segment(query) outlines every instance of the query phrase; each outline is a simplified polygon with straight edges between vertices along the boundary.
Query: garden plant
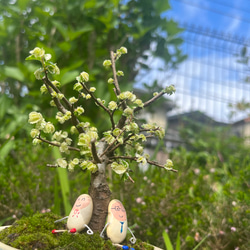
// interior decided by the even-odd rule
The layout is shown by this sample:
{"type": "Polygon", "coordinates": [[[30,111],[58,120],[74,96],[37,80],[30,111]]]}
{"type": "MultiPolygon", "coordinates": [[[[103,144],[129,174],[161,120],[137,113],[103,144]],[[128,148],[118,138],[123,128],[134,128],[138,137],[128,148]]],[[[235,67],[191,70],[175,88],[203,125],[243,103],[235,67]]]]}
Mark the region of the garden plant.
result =
{"type": "Polygon", "coordinates": [[[47,165],[54,168],[61,167],[73,171],[75,167],[79,167],[83,170],[88,170],[91,174],[91,180],[89,188],[89,194],[92,198],[94,206],[91,220],[89,226],[95,232],[101,231],[104,227],[111,195],[106,176],[107,168],[111,168],[116,173],[133,182],[133,171],[130,167],[130,162],[133,161],[137,162],[138,166],[148,164],[170,171],[178,172],[173,167],[172,161],[169,158],[163,166],[155,161],[150,160],[150,156],[144,153],[144,148],[143,143],[150,137],[155,136],[161,139],[165,136],[164,129],[155,124],[139,124],[135,114],[150,105],[159,98],[165,94],[172,94],[176,91],[173,85],[167,87],[159,93],[154,93],[151,99],[143,103],[136,95],[129,91],[122,92],[119,85],[118,78],[123,76],[124,73],[120,70],[116,70],[116,62],[122,56],[127,53],[127,49],[123,46],[115,52],[110,51],[110,59],[103,61],[103,67],[112,71],[112,77],[107,78],[107,84],[113,84],[114,99],[107,103],[100,97],[95,95],[96,90],[95,83],[90,81],[90,77],[88,73],[83,71],[80,75],[76,77],[76,83],[72,86],[75,91],[75,96],[66,97],[66,93],[62,93],[60,89],[60,82],[49,79],[54,75],[61,74],[57,65],[51,61],[51,55],[45,53],[44,49],[37,47],[31,51],[27,60],[39,60],[43,66],[34,72],[37,79],[42,81],[43,83],[40,89],[42,94],[48,94],[51,98],[50,105],[57,108],[56,119],[59,124],[54,124],[43,117],[42,113],[34,111],[29,114],[29,123],[34,125],[31,134],[35,145],[42,142],[57,148],[63,155],[54,162],[47,165]],[[86,121],[84,114],[84,109],[82,106],[84,102],[89,102],[89,105],[96,105],[96,108],[102,109],[110,123],[110,129],[100,134],[96,127],[86,121]],[[66,129],[70,126],[69,130],[66,129]]]}
{"type": "MultiPolygon", "coordinates": [[[[139,154],[145,160],[154,161],[160,146],[155,147],[155,153],[148,158],[128,145],[130,141],[140,147],[143,137],[137,142],[133,141],[143,132],[142,136],[150,136],[135,115],[145,109],[154,106],[164,98],[160,98],[150,106],[146,104],[148,99],[143,99],[144,107],[132,102],[135,95],[130,93],[131,100],[119,99],[113,83],[107,83],[109,78],[115,79],[113,73],[112,58],[106,58],[108,51],[125,46],[129,53],[115,60],[117,69],[123,70],[125,76],[118,76],[121,94],[132,89],[132,83],[136,82],[141,71],[148,73],[153,64],[148,63],[149,58],[164,60],[165,65],[164,70],[176,68],[186,57],[181,52],[182,39],[176,36],[182,31],[176,22],[166,17],[165,13],[170,7],[167,0],[130,0],[126,1],[108,0],[103,1],[87,0],[78,1],[44,0],[28,1],[0,1],[0,8],[0,58],[0,118],[1,122],[0,129],[0,226],[15,223],[31,221],[33,232],[40,228],[43,235],[47,232],[49,241],[54,242],[47,221],[53,221],[67,215],[79,193],[87,193],[90,181],[99,173],[93,171],[99,163],[94,162],[93,152],[95,148],[100,159],[101,144],[106,147],[114,141],[113,153],[105,157],[111,161],[105,163],[108,170],[106,187],[112,192],[112,196],[123,201],[133,231],[137,238],[163,248],[167,233],[175,249],[193,249],[201,243],[200,249],[249,249],[250,218],[249,213],[250,200],[249,193],[250,166],[249,147],[240,138],[232,137],[228,131],[212,128],[202,128],[196,124],[186,125],[181,134],[187,148],[180,147],[166,153],[173,160],[175,167],[180,172],[166,172],[165,168],[153,166],[146,170],[139,166],[139,154]],[[47,73],[51,71],[59,72],[55,64],[51,63],[48,55],[40,49],[44,59],[41,70],[36,72],[37,80],[33,73],[37,68],[37,61],[23,61],[33,47],[44,48],[57,62],[60,68],[60,75],[47,73]],[[40,144],[34,147],[29,136],[31,125],[27,126],[27,116],[31,112],[41,120],[41,126],[48,125],[38,131],[33,129],[34,143],[40,144]],[[95,142],[90,140],[90,147],[86,147],[86,155],[80,155],[84,145],[78,145],[79,135],[87,134],[99,135],[95,142]],[[115,129],[124,113],[123,104],[134,110],[132,115],[125,114],[126,121],[132,120],[131,124],[125,123],[123,128],[115,129]],[[49,105],[53,98],[58,98],[61,105],[70,112],[71,118],[65,116],[63,112],[49,105]],[[89,72],[89,81],[75,80],[88,74],[79,75],[83,71],[89,72]],[[111,64],[106,71],[101,65],[104,59],[111,60],[111,64]],[[79,116],[73,112],[78,108],[82,105],[84,113],[79,116]],[[72,123],[75,116],[83,127],[79,128],[72,123]],[[116,102],[117,108],[112,111],[109,106],[110,101],[116,102]],[[138,125],[133,132],[129,132],[128,127],[134,123],[138,125]],[[51,137],[55,134],[62,137],[61,142],[51,137]],[[126,159],[128,150],[134,151],[128,156],[134,159],[126,159]],[[59,165],[74,169],[68,172],[59,165]],[[74,89],[74,81],[82,90],[74,89]],[[124,173],[120,175],[115,173],[120,168],[124,173]],[[30,216],[30,219],[20,219],[23,215],[30,216]],[[69,118],[64,124],[59,123],[65,118],[69,118]],[[134,137],[127,139],[130,133],[134,133],[134,137]],[[34,215],[37,210],[43,214],[34,215]],[[84,163],[89,163],[84,170],[84,163]],[[78,101],[74,103],[73,95],[78,101]],[[68,148],[64,153],[59,151],[68,148]],[[121,183],[121,178],[127,180],[121,183]],[[40,225],[40,220],[46,223],[40,225]],[[111,117],[114,121],[113,128],[111,117]],[[55,215],[46,211],[52,211],[55,215]]],[[[76,237],[74,244],[79,245],[86,244],[76,237]]],[[[86,243],[98,249],[94,243],[100,244],[95,235],[96,242],[86,243]]],[[[149,78],[147,84],[151,86],[154,79],[149,78]]],[[[38,122],[33,124],[35,129],[40,126],[38,122]]],[[[57,247],[64,245],[62,238],[57,247]]],[[[23,243],[25,239],[20,237],[19,242],[23,243]]],[[[41,62],[42,58],[34,58],[41,62]]],[[[153,93],[160,90],[148,91],[153,93]]],[[[71,234],[64,238],[71,238],[71,234]]],[[[60,223],[57,228],[63,227],[60,223]]],[[[14,240],[8,236],[8,240],[14,240]]]]}

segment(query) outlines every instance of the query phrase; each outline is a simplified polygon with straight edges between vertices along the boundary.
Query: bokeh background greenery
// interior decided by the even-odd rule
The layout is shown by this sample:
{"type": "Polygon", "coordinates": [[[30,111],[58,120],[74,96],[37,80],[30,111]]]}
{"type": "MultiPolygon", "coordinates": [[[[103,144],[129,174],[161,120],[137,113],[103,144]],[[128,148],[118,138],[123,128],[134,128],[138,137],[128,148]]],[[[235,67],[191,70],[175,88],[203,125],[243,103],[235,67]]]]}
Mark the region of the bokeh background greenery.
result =
{"type": "MultiPolygon", "coordinates": [[[[0,5],[0,191],[0,224],[8,224],[25,215],[30,215],[38,211],[45,212],[50,210],[63,216],[68,214],[75,199],[80,193],[87,193],[90,179],[89,173],[77,169],[72,173],[46,167],[46,163],[52,163],[57,154],[48,145],[33,146],[29,133],[31,128],[27,123],[29,112],[33,110],[42,112],[53,120],[54,111],[49,108],[49,98],[40,94],[40,83],[36,81],[33,73],[38,65],[24,60],[35,46],[43,47],[51,55],[62,71],[57,80],[61,81],[63,90],[69,96],[73,95],[72,88],[76,75],[84,70],[90,73],[91,81],[96,83],[97,94],[108,101],[112,96],[112,88],[105,83],[109,73],[102,68],[102,63],[109,55],[109,51],[124,46],[128,48],[129,54],[121,58],[119,67],[124,71],[125,76],[120,84],[123,90],[132,88],[140,71],[149,72],[152,65],[144,63],[149,57],[157,58],[164,63],[164,70],[174,69],[187,57],[181,53],[182,40],[177,35],[182,31],[177,23],[167,17],[167,11],[170,7],[168,0],[95,0],[80,0],[76,1],[64,0],[1,0],[0,5]]],[[[166,153],[173,160],[178,173],[168,173],[152,166],[147,171],[143,171],[135,165],[132,175],[135,183],[121,181],[119,176],[107,173],[113,197],[122,200],[127,211],[129,223],[138,238],[164,248],[162,232],[167,231],[173,243],[180,232],[182,249],[192,249],[205,237],[209,235],[200,249],[246,249],[250,245],[248,235],[250,231],[250,197],[249,193],[250,167],[249,147],[244,144],[244,140],[232,136],[229,128],[204,127],[191,122],[188,126],[180,132],[187,146],[166,153]]],[[[84,106],[86,113],[86,119],[101,131],[105,130],[108,125],[103,118],[103,114],[95,110],[95,105],[84,106]]],[[[149,77],[147,84],[155,87],[162,84],[149,77]]]]}

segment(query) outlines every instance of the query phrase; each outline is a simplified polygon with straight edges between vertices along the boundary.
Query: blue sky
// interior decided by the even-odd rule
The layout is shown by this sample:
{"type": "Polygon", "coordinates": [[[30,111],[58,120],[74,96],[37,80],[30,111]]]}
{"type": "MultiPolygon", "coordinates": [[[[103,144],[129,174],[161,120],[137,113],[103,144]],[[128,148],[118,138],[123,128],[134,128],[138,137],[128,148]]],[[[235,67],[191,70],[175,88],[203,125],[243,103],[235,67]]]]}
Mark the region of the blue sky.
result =
{"type": "MultiPolygon", "coordinates": [[[[177,92],[171,99],[175,102],[178,107],[172,114],[187,112],[194,110],[199,110],[214,118],[215,120],[225,122],[233,122],[245,118],[247,113],[239,113],[232,118],[229,118],[230,110],[228,106],[229,102],[235,103],[243,99],[250,102],[250,84],[246,85],[243,81],[244,76],[242,74],[245,66],[238,64],[234,55],[227,54],[223,52],[217,52],[212,50],[204,49],[199,54],[190,56],[183,64],[179,66],[179,70],[172,75],[165,84],[172,81],[176,86],[177,92]],[[216,65],[212,66],[206,67],[206,63],[212,64],[216,61],[216,65]],[[210,78],[210,82],[200,80],[205,77],[210,78]],[[190,77],[181,75],[186,74],[187,71],[190,77]]],[[[171,10],[166,13],[167,18],[172,18],[182,26],[183,23],[210,30],[211,33],[216,32],[239,39],[250,39],[250,0],[228,0],[170,0],[171,10]]],[[[194,45],[185,48],[185,42],[183,46],[183,51],[188,54],[193,52],[187,50],[200,49],[194,45]]],[[[240,51],[240,46],[229,45],[237,51],[240,51]]],[[[167,73],[160,78],[162,79],[167,76],[167,73]]],[[[215,43],[211,38],[211,43],[215,43]]]]}
{"type": "Polygon", "coordinates": [[[229,33],[233,33],[234,35],[245,36],[249,36],[250,30],[250,0],[170,0],[171,10],[167,12],[167,16],[173,18],[179,22],[186,22],[215,29],[218,31],[229,33]]]}

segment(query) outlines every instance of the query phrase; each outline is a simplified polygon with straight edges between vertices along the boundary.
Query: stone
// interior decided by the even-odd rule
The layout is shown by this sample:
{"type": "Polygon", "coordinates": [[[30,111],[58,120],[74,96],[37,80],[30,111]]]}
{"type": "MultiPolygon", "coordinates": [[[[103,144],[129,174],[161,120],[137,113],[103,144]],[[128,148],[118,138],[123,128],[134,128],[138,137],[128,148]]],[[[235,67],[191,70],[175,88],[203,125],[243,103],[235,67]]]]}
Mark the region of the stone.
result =
{"type": "Polygon", "coordinates": [[[81,194],[77,199],[68,217],[67,222],[67,228],[70,230],[75,229],[77,233],[78,232],[82,231],[86,226],[89,222],[92,216],[93,208],[93,204],[92,199],[89,195],[85,194],[81,194]]]}
{"type": "Polygon", "coordinates": [[[113,243],[121,243],[126,237],[128,225],[127,224],[127,218],[126,211],[123,205],[119,200],[115,199],[111,201],[110,202],[108,208],[107,227],[107,235],[113,243]]]}

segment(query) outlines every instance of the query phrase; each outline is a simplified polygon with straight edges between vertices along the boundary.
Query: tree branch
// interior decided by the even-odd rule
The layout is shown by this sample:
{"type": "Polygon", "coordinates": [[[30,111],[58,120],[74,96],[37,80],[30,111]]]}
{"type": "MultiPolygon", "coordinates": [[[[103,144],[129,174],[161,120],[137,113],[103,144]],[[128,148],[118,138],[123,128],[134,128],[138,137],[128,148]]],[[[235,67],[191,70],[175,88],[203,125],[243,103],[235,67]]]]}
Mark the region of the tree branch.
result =
{"type": "MultiPolygon", "coordinates": [[[[151,165],[157,166],[157,167],[165,169],[169,171],[177,172],[179,171],[172,168],[166,168],[166,167],[162,165],[157,162],[149,160],[150,159],[146,159],[147,163],[151,165]]],[[[133,156],[135,157],[131,156],[113,156],[109,158],[112,159],[125,159],[133,161],[136,161],[137,159],[137,157],[133,156]]]]}
{"type": "Polygon", "coordinates": [[[110,154],[117,148],[122,144],[120,143],[119,143],[115,145],[116,142],[118,142],[118,139],[121,134],[124,133],[125,129],[125,126],[121,131],[116,137],[114,141],[115,142],[113,142],[110,144],[109,144],[100,157],[103,157],[104,155],[108,155],[110,154]],[[112,148],[111,148],[114,144],[115,146],[112,148]]]}
{"type": "MultiPolygon", "coordinates": [[[[121,92],[118,81],[117,76],[117,74],[115,64],[115,56],[113,51],[110,51],[111,65],[113,73],[114,81],[115,91],[114,91],[116,95],[117,96],[121,94],[121,92]]],[[[117,127],[121,129],[124,125],[126,120],[126,116],[122,115],[117,125],[117,127]]],[[[127,107],[126,103],[124,102],[123,101],[122,105],[121,105],[123,110],[125,110],[127,107]]]]}
{"type": "Polygon", "coordinates": [[[112,126],[113,130],[115,127],[115,123],[113,117],[113,113],[105,106],[100,102],[98,100],[90,90],[89,92],[89,90],[85,84],[83,83],[81,83],[81,84],[86,92],[91,95],[91,96],[94,100],[103,110],[107,112],[110,118],[110,119],[112,126]]]}
{"type": "MultiPolygon", "coordinates": [[[[37,139],[38,139],[44,142],[53,146],[60,147],[61,145],[57,143],[55,143],[41,137],[41,135],[38,135],[37,139]]],[[[77,151],[80,152],[80,149],[74,147],[68,146],[68,149],[73,151],[77,151]]]]}
{"type": "MultiPolygon", "coordinates": [[[[80,122],[79,121],[75,115],[74,112],[74,108],[72,104],[64,97],[64,94],[62,99],[67,107],[71,112],[71,117],[72,123],[77,129],[79,133],[84,133],[84,129],[81,127],[76,126],[79,125],[80,122]]],[[[60,90],[52,83],[48,77],[47,72],[45,72],[45,77],[42,79],[46,86],[51,96],[52,96],[52,89],[57,93],[62,94],[60,90]]],[[[58,98],[56,98],[52,97],[56,105],[58,110],[65,114],[68,110],[64,107],[58,98]]]]}
{"type": "Polygon", "coordinates": [[[92,139],[91,142],[91,150],[94,161],[94,163],[101,163],[101,161],[99,157],[98,156],[95,144],[96,140],[94,139],[92,139]]]}
{"type": "Polygon", "coordinates": [[[114,52],[112,51],[110,51],[110,56],[112,65],[111,65],[113,73],[114,81],[115,91],[116,95],[120,95],[121,92],[120,89],[117,77],[117,74],[115,64],[115,59],[114,52]]]}
{"type": "MultiPolygon", "coordinates": [[[[67,111],[67,109],[63,106],[58,98],[54,97],[52,97],[56,105],[57,109],[63,113],[64,115],[67,111]]],[[[52,96],[52,90],[49,83],[50,83],[50,81],[47,76],[46,74],[46,77],[45,77],[42,79],[51,96],[52,96]]],[[[52,82],[51,84],[53,85],[52,82]]]]}
{"type": "MultiPolygon", "coordinates": [[[[48,77],[46,71],[45,74],[45,78],[42,79],[45,79],[48,85],[57,93],[62,94],[62,92],[52,83],[48,77]]],[[[72,106],[71,104],[63,94],[63,98],[62,99],[66,105],[69,110],[72,110],[72,106]]]]}
{"type": "Polygon", "coordinates": [[[136,107],[134,110],[134,112],[136,112],[142,109],[143,108],[144,108],[150,105],[155,101],[165,94],[167,94],[163,91],[162,91],[155,96],[146,102],[144,103],[143,107],[136,107]]]}

